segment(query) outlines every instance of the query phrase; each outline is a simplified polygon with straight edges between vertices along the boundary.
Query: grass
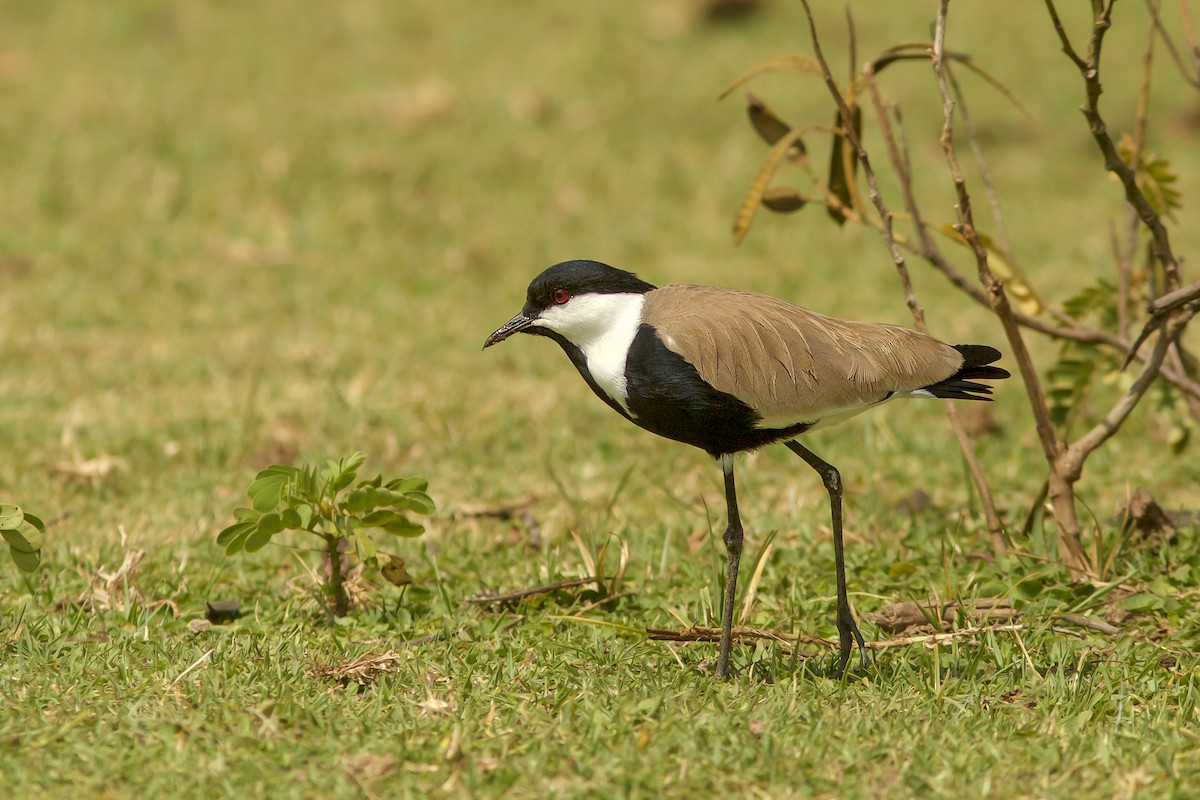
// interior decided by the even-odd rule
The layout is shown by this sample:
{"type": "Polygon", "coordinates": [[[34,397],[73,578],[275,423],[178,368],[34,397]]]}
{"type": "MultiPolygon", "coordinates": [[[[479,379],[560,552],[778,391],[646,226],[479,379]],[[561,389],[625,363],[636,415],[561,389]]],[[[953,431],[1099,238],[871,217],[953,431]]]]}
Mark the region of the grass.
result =
{"type": "MultiPolygon", "coordinates": [[[[904,599],[1009,596],[1033,629],[881,652],[867,675],[830,679],[831,655],[758,644],[735,647],[736,679],[717,685],[704,672],[716,645],[651,643],[642,629],[712,621],[720,593],[722,507],[719,470],[704,456],[621,424],[544,341],[515,341],[481,355],[482,338],[520,306],[525,283],[546,264],[576,255],[607,259],[656,281],[690,280],[756,288],[841,316],[907,322],[885,252],[873,232],[836,228],[817,216],[763,217],[739,250],[729,245],[731,216],[763,152],[735,101],[713,102],[729,79],[763,55],[808,48],[799,8],[783,2],[737,25],[696,25],[682,3],[618,4],[589,0],[501,11],[462,2],[346,3],[296,12],[290,4],[24,3],[0,11],[0,321],[5,369],[0,374],[0,496],[50,523],[42,572],[29,578],[0,565],[0,781],[14,795],[526,796],[1187,796],[1200,771],[1196,731],[1197,533],[1186,529],[1171,543],[1130,543],[1112,565],[1110,593],[1071,585],[1045,560],[973,558],[987,542],[959,458],[935,404],[902,404],[813,437],[809,444],[846,478],[851,591],[860,615],[904,599]],[[426,475],[441,509],[424,539],[395,544],[418,584],[404,594],[375,586],[368,609],[332,628],[316,609],[305,554],[278,548],[228,562],[213,543],[255,470],[273,461],[317,461],[362,449],[371,472],[426,475]],[[614,533],[630,546],[624,598],[591,608],[594,595],[562,593],[497,614],[463,605],[477,591],[523,587],[586,574],[572,530],[595,552],[614,533]],[[1055,631],[1053,612],[1107,613],[1111,599],[1134,591],[1120,637],[1055,631]],[[391,650],[395,668],[360,689],[311,672],[391,650]],[[530,548],[528,523],[463,513],[527,497],[543,545],[530,548]],[[244,618],[194,634],[206,600],[240,599],[244,618]],[[931,495],[931,508],[910,514],[898,505],[917,488],[931,495]]],[[[1123,220],[1117,189],[1103,180],[1076,108],[1080,92],[1042,15],[955,7],[955,47],[971,52],[1016,90],[1031,113],[1026,119],[979,85],[973,111],[987,134],[1015,245],[1034,284],[1061,299],[1109,263],[1106,220],[1123,220]]],[[[780,447],[742,460],[738,483],[753,550],[776,532],[750,622],[757,627],[832,637],[833,582],[824,490],[807,469],[780,447]]],[[[1089,466],[1083,492],[1105,543],[1116,537],[1111,512],[1130,486],[1147,485],[1166,507],[1195,506],[1194,460],[1164,456],[1162,421],[1148,408],[1089,466]]],[[[1001,432],[979,442],[1004,515],[1018,525],[1036,495],[1040,464],[1019,386],[1005,386],[993,410],[1001,432]]],[[[1200,173],[1187,95],[1170,92],[1163,58],[1153,146],[1175,163],[1187,211],[1200,173]]],[[[924,271],[913,268],[935,334],[1000,345],[1000,332],[924,271]]],[[[937,188],[936,151],[914,144],[937,125],[930,85],[893,78],[928,191],[937,188]]],[[[1105,83],[1114,128],[1128,128],[1142,31],[1117,27],[1110,50],[1128,56],[1105,83]]],[[[932,12],[858,16],[862,52],[927,34],[932,12]]],[[[817,84],[773,75],[752,87],[790,120],[827,105],[817,84]]],[[[821,15],[831,57],[846,62],[840,8],[821,15]]],[[[1176,251],[1196,252],[1200,233],[1179,225],[1176,251]]],[[[1039,526],[1026,548],[1036,557],[1051,554],[1039,526]]]]}

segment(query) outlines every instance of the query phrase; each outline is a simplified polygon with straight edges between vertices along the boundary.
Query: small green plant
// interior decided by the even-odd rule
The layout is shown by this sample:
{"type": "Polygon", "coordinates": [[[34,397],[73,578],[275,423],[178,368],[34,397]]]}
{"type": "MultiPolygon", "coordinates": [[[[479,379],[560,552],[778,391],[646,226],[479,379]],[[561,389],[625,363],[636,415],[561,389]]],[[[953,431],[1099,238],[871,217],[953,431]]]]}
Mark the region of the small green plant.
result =
{"type": "Polygon", "coordinates": [[[311,466],[273,465],[259,472],[247,491],[252,507],[235,509],[237,522],[221,531],[216,539],[229,555],[260,550],[277,534],[287,530],[305,530],[321,538],[331,566],[327,590],[332,597],[334,615],[345,616],[349,611],[349,599],[345,590],[342,554],[352,542],[359,560],[368,567],[381,569],[385,578],[398,585],[409,582],[401,561],[378,551],[370,532],[377,529],[402,537],[418,537],[425,529],[408,517],[408,513],[430,515],[436,507],[426,492],[427,480],[418,477],[398,478],[384,483],[381,475],[352,485],[365,458],[360,452],[329,463],[321,470],[311,466]]]}
{"type": "Polygon", "coordinates": [[[24,511],[17,505],[5,503],[0,505],[0,534],[8,545],[11,558],[22,571],[35,573],[40,563],[40,551],[44,538],[45,526],[41,519],[24,511]]]}

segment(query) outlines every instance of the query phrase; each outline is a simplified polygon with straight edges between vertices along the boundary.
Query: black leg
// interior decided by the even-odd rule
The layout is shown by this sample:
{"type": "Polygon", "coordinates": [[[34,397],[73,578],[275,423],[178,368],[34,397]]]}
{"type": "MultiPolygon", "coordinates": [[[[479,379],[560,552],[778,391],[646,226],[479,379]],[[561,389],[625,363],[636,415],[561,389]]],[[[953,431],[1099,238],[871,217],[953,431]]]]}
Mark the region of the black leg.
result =
{"type": "Polygon", "coordinates": [[[861,667],[865,669],[868,665],[865,643],[850,610],[846,584],[842,524],[842,488],[840,474],[836,468],[818,457],[806,448],[794,441],[786,441],[785,445],[814,469],[821,477],[830,497],[837,584],[837,624],[840,648],[839,673],[843,673],[847,667],[852,647],[852,640],[857,643],[861,667]]]}
{"type": "Polygon", "coordinates": [[[722,629],[719,653],[715,674],[717,678],[726,678],[731,644],[733,615],[736,598],[736,587],[743,541],[743,531],[737,504],[734,477],[734,463],[732,455],[722,455],[721,459],[726,493],[728,524],[723,536],[727,552],[727,570],[722,621],[722,629]]]}

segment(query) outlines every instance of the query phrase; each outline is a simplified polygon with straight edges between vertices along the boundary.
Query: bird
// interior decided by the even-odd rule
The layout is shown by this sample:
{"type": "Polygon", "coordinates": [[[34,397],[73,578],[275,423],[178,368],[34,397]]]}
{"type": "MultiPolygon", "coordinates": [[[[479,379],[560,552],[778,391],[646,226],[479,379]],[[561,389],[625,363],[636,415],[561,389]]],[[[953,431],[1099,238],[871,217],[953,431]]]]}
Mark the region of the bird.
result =
{"type": "Polygon", "coordinates": [[[991,401],[992,386],[981,382],[1009,378],[1010,372],[993,364],[1002,354],[988,345],[950,345],[928,335],[895,325],[848,321],[820,314],[771,296],[733,289],[687,284],[654,285],[629,272],[593,260],[569,260],[547,268],[530,282],[522,310],[488,336],[484,350],[519,333],[542,336],[557,342],[593,392],[622,417],[652,433],[702,449],[722,465],[728,522],[722,537],[727,557],[721,636],[714,677],[726,678],[732,641],[733,608],[744,534],[735,486],[734,455],[780,441],[818,473],[829,496],[837,587],[836,624],[839,635],[838,674],[845,674],[855,644],[861,668],[868,668],[865,643],[850,608],[846,582],[842,522],[842,482],[839,470],[796,441],[797,436],[837,423],[894,398],[941,398],[991,401]]]}

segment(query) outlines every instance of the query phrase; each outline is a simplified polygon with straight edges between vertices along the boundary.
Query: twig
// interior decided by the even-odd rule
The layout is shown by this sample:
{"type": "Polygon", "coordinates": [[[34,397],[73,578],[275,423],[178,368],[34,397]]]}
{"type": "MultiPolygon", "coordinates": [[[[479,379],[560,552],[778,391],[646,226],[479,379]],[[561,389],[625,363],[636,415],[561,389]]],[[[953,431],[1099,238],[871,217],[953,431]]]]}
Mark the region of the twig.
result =
{"type": "Polygon", "coordinates": [[[1071,45],[1057,13],[1053,0],[1044,0],[1065,51],[1079,70],[1085,82],[1086,102],[1082,111],[1089,124],[1089,130],[1104,157],[1106,168],[1117,176],[1123,186],[1126,199],[1136,210],[1140,219],[1151,232],[1156,257],[1163,267],[1167,283],[1167,292],[1179,287],[1179,263],[1172,250],[1168,233],[1160,218],[1137,185],[1134,169],[1122,160],[1099,111],[1099,98],[1102,92],[1099,67],[1104,37],[1111,25],[1111,16],[1114,0],[1108,0],[1107,4],[1097,3],[1098,11],[1093,21],[1086,62],[1081,58],[1071,45]]]}
{"type": "MultiPolygon", "coordinates": [[[[958,229],[975,256],[978,277],[986,292],[988,303],[1002,325],[1018,368],[1035,421],[1035,426],[1050,472],[1051,498],[1067,494],[1073,512],[1073,497],[1070,486],[1059,478],[1057,463],[1062,447],[1055,434],[1041,381],[1001,282],[996,279],[989,266],[987,252],[975,230],[970,197],[954,146],[952,132],[955,102],[948,84],[943,56],[949,0],[940,0],[936,20],[932,66],[943,105],[942,149],[956,192],[960,221],[958,229]]],[[[1086,573],[1087,563],[1078,540],[1078,523],[1068,518],[1060,521],[1060,557],[1073,574],[1080,576],[1086,573]]]]}
{"type": "MultiPolygon", "coordinates": [[[[1130,335],[1129,313],[1130,298],[1129,294],[1133,264],[1138,239],[1137,235],[1139,220],[1136,210],[1130,205],[1128,215],[1125,250],[1117,262],[1118,270],[1117,297],[1118,335],[1127,339],[1130,335]]],[[[1129,161],[1137,169],[1141,161],[1148,121],[1150,89],[1154,47],[1156,36],[1155,28],[1152,23],[1149,28],[1143,58],[1143,66],[1132,140],[1132,150],[1129,161]]]]}
{"type": "MultiPolygon", "coordinates": [[[[964,628],[959,630],[899,637],[883,640],[865,642],[867,648],[878,650],[896,649],[917,644],[939,644],[965,638],[970,638],[985,634],[1010,632],[1015,633],[1042,629],[1044,625],[1037,623],[1009,623],[964,628]]],[[[833,649],[839,646],[838,642],[817,635],[785,633],[738,626],[732,632],[734,641],[772,641],[789,647],[794,644],[810,644],[833,649]]],[[[650,640],[687,643],[694,642],[719,642],[721,637],[721,629],[702,626],[693,626],[681,631],[658,629],[647,629],[646,634],[650,640]]],[[[1075,632],[1052,626],[1048,629],[1056,633],[1072,636],[1079,636],[1075,632]]],[[[1028,659],[1028,652],[1021,642],[1020,646],[1028,659]]]]}
{"type": "MultiPolygon", "coordinates": [[[[942,57],[949,0],[940,0],[935,31],[934,71],[943,101],[943,151],[953,178],[959,202],[962,235],[970,243],[975,254],[980,281],[988,291],[989,302],[1003,325],[1023,380],[1048,468],[1047,482],[1058,535],[1059,558],[1074,578],[1084,578],[1093,569],[1082,547],[1074,488],[1078,475],[1072,464],[1064,464],[1068,449],[1055,435],[1042,385],[1002,286],[994,277],[988,264],[986,251],[976,233],[972,218],[970,200],[952,142],[953,99],[947,85],[942,57]]],[[[1054,20],[1066,51],[1073,61],[1080,62],[1055,15],[1054,20]]],[[[1089,48],[1089,58],[1098,53],[1098,47],[1089,48]]],[[[1116,418],[1118,426],[1124,419],[1127,411],[1116,418]]],[[[1111,145],[1106,133],[1103,138],[1111,145]]],[[[1103,125],[1097,112],[1096,119],[1103,125]]]]}
{"type": "Polygon", "coordinates": [[[1076,614],[1066,613],[1058,613],[1053,616],[1054,619],[1072,625],[1110,635],[1119,635],[1122,633],[1121,629],[1109,623],[1076,614]]]}
{"type": "Polygon", "coordinates": [[[1162,295],[1149,303],[1147,309],[1152,316],[1158,316],[1195,301],[1200,301],[1200,280],[1162,295]]]}
{"type": "Polygon", "coordinates": [[[1015,260],[1012,255],[1011,245],[1004,219],[1000,197],[991,174],[986,158],[967,106],[965,93],[961,89],[953,72],[947,69],[947,76],[956,100],[956,105],[962,120],[979,174],[980,181],[983,186],[991,207],[996,241],[1000,243],[1000,248],[1004,255],[1010,262],[1015,260]]]}
{"type": "MultiPolygon", "coordinates": [[[[904,256],[897,241],[893,227],[893,216],[882,196],[869,156],[860,138],[854,130],[852,111],[841,94],[820,46],[815,23],[807,0],[803,0],[815,56],[820,66],[823,79],[839,110],[846,139],[854,148],[869,186],[869,194],[882,223],[881,233],[897,271],[908,306],[919,331],[927,332],[924,311],[915,293],[904,256]]],[[[989,486],[973,446],[960,417],[948,400],[945,404],[950,423],[980,497],[994,549],[998,552],[1004,552],[1005,546],[1002,529],[989,486]]],[[[874,81],[872,68],[868,64],[864,70],[865,81],[871,93],[881,125],[884,129],[893,163],[905,192],[906,200],[912,196],[911,181],[907,170],[895,152],[895,140],[891,133],[889,119],[874,81]]],[[[919,235],[928,236],[925,227],[918,223],[919,235]]]]}
{"type": "Polygon", "coordinates": [[[1062,467],[1071,480],[1078,480],[1082,472],[1083,464],[1089,454],[1110,438],[1119,428],[1153,383],[1172,343],[1190,320],[1194,313],[1177,315],[1167,322],[1158,337],[1154,349],[1137,378],[1100,421],[1065,450],[1061,459],[1062,467]]]}
{"type": "Polygon", "coordinates": [[[540,500],[537,495],[529,495],[520,498],[497,504],[476,504],[462,505],[451,513],[450,520],[456,520],[481,517],[486,518],[510,519],[518,516],[540,500]]]}
{"type": "Polygon", "coordinates": [[[1179,5],[1186,35],[1191,43],[1192,55],[1194,62],[1190,67],[1185,61],[1162,22],[1159,12],[1159,3],[1155,0],[1146,0],[1146,6],[1151,16],[1154,29],[1160,34],[1183,79],[1194,87],[1200,89],[1200,48],[1196,44],[1185,0],[1180,0],[1179,5]]]}
{"type": "Polygon", "coordinates": [[[607,596],[599,598],[581,607],[576,613],[577,615],[585,613],[598,607],[624,597],[632,596],[633,592],[624,591],[607,596]]]}
{"type": "MultiPolygon", "coordinates": [[[[872,68],[869,64],[864,67],[864,80],[872,99],[890,159],[902,190],[906,206],[913,219],[923,246],[929,252],[941,255],[921,217],[912,188],[911,175],[906,158],[902,157],[877,85],[872,68]]],[[[994,551],[1000,554],[1008,550],[1002,524],[996,511],[992,493],[974,447],[953,401],[946,400],[944,404],[949,422],[978,493],[994,551]]],[[[909,308],[920,331],[927,332],[923,309],[917,300],[913,286],[890,224],[890,216],[881,215],[888,220],[885,236],[893,256],[909,308]]],[[[873,185],[875,179],[864,158],[864,172],[873,185]]],[[[855,146],[862,149],[861,141],[855,137],[855,146]]],[[[876,205],[883,208],[881,197],[876,205]]]]}
{"type": "MultiPolygon", "coordinates": [[[[481,606],[507,604],[514,603],[526,598],[534,596],[596,583],[598,579],[594,577],[584,577],[502,593],[481,595],[466,598],[465,602],[481,606]]],[[[611,580],[611,577],[600,580],[611,580]]]]}

